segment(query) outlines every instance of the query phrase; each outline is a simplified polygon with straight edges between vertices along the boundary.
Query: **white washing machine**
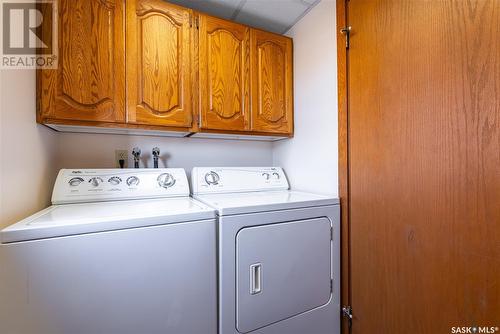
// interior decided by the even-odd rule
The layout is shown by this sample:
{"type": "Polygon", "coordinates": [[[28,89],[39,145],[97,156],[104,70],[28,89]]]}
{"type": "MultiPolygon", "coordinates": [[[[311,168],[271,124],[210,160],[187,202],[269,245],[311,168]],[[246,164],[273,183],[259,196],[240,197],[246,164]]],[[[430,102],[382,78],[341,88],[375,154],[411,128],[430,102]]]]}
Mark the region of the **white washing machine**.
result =
{"type": "Polygon", "coordinates": [[[190,198],[188,181],[184,169],[62,170],[57,177],[52,200],[54,205],[0,232],[0,332],[6,334],[63,334],[132,333],[213,334],[217,333],[216,231],[214,210],[190,198]]]}
{"type": "Polygon", "coordinates": [[[285,174],[281,168],[194,168],[192,172],[192,189],[194,198],[216,209],[218,213],[219,305],[219,334],[243,333],[280,334],[331,334],[340,333],[340,223],[338,199],[290,190],[285,174]]]}

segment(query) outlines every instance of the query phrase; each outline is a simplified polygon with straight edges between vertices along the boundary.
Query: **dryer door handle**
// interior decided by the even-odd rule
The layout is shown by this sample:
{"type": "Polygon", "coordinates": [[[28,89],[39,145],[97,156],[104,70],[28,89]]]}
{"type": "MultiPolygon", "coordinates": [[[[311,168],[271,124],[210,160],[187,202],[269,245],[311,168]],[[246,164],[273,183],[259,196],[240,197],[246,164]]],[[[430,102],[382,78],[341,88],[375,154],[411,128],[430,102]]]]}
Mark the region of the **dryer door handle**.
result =
{"type": "Polygon", "coordinates": [[[254,264],[250,265],[250,294],[253,295],[258,294],[262,292],[262,265],[259,263],[254,264]]]}

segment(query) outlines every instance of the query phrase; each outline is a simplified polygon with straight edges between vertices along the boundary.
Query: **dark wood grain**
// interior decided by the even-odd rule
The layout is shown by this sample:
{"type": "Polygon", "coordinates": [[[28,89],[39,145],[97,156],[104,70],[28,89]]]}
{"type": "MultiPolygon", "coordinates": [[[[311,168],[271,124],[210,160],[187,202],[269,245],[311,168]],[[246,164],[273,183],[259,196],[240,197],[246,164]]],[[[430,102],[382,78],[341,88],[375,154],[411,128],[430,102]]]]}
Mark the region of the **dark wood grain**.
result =
{"type": "Polygon", "coordinates": [[[500,326],[500,1],[414,1],[350,0],[348,16],[352,30],[349,57],[349,170],[352,304],[355,316],[352,333],[450,333],[452,326],[500,326]]]}

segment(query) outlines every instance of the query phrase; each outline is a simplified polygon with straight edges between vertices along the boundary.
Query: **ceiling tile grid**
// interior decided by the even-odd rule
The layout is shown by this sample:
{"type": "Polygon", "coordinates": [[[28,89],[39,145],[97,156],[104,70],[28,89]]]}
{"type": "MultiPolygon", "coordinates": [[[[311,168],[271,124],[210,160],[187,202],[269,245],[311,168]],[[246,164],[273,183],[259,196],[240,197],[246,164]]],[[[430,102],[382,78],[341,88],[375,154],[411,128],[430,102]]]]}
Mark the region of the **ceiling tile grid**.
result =
{"type": "Polygon", "coordinates": [[[311,9],[321,0],[167,0],[169,2],[194,9],[208,14],[237,22],[265,30],[281,34],[285,33],[311,9]]]}

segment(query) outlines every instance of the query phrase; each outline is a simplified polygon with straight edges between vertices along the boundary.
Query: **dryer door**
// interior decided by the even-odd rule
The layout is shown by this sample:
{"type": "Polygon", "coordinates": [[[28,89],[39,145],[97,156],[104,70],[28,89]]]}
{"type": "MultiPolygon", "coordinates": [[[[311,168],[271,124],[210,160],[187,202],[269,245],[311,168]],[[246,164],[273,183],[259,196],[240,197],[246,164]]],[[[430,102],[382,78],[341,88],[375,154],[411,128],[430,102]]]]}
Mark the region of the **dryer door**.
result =
{"type": "Polygon", "coordinates": [[[244,228],[236,236],[236,267],[237,283],[236,308],[237,328],[240,333],[247,333],[252,331],[319,307],[329,302],[331,293],[331,223],[327,217],[291,222],[244,228]]]}

